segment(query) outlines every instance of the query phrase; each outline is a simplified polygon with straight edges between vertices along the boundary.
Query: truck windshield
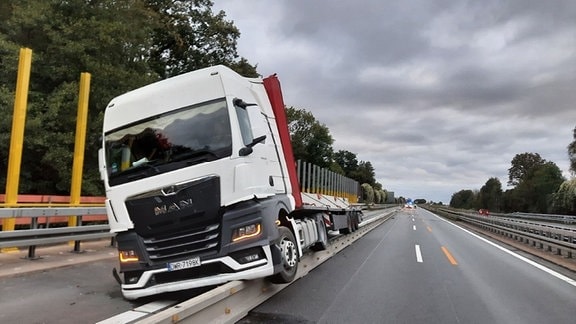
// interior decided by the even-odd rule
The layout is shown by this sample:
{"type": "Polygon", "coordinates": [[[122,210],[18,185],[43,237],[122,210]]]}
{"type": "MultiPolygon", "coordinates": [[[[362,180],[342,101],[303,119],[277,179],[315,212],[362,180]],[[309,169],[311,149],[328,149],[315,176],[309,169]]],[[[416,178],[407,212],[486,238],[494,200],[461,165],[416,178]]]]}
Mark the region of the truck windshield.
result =
{"type": "Polygon", "coordinates": [[[197,105],[186,107],[177,110],[151,117],[109,132],[105,134],[105,140],[106,162],[110,185],[116,185],[170,171],[203,162],[210,161],[230,156],[232,151],[232,144],[230,122],[225,98],[197,105]]]}

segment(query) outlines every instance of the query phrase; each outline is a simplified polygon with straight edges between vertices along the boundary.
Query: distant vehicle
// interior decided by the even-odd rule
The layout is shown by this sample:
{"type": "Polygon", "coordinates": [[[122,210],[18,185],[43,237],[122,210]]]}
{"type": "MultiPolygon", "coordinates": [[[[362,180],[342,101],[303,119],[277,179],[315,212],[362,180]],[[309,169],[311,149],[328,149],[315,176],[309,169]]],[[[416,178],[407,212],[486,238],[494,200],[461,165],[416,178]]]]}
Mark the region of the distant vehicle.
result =
{"type": "Polygon", "coordinates": [[[416,207],[416,206],[412,200],[411,198],[408,198],[404,206],[404,208],[409,209],[415,209],[416,207]]]}

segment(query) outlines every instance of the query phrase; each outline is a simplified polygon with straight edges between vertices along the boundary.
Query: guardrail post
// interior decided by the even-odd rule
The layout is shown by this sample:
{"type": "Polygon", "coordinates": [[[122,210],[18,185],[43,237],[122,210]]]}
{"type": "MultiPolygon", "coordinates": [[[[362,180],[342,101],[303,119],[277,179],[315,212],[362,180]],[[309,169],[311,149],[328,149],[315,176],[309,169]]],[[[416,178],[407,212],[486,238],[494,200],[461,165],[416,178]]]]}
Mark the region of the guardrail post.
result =
{"type": "MultiPolygon", "coordinates": [[[[81,242],[80,240],[76,240],[75,242],[74,240],[74,249],[70,252],[77,253],[82,253],[85,251],[82,251],[80,246],[81,242]]],[[[81,217],[80,215],[76,217],[77,219],[77,226],[82,226],[82,215],[81,217]]]]}
{"type": "MultiPolygon", "coordinates": [[[[36,246],[34,245],[32,245],[28,247],[28,254],[26,258],[26,259],[35,260],[40,259],[40,257],[36,256],[35,252],[36,250],[36,246]]],[[[38,227],[38,218],[36,217],[32,217],[31,222],[31,229],[37,229],[38,227]]]]}

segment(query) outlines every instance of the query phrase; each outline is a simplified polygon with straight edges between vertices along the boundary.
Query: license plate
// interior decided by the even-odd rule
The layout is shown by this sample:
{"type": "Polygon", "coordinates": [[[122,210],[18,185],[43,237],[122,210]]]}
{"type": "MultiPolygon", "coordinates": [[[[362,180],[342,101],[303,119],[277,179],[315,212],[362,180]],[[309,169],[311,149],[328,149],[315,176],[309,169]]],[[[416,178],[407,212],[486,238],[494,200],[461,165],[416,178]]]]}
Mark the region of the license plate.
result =
{"type": "Polygon", "coordinates": [[[167,267],[169,271],[174,271],[191,268],[200,266],[201,265],[200,258],[196,257],[191,259],[175,262],[169,263],[168,262],[167,267]]]}

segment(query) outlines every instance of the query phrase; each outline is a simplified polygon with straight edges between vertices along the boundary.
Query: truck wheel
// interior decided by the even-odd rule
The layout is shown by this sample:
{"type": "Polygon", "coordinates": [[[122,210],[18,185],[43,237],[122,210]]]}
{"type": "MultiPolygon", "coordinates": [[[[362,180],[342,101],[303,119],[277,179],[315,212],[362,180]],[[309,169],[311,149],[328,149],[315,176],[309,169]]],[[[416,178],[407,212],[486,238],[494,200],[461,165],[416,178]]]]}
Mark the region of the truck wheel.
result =
{"type": "Polygon", "coordinates": [[[268,279],[273,283],[279,284],[292,282],[295,277],[298,266],[298,252],[295,238],[292,232],[287,227],[279,227],[278,230],[280,235],[277,244],[281,252],[282,270],[268,279]]]}

